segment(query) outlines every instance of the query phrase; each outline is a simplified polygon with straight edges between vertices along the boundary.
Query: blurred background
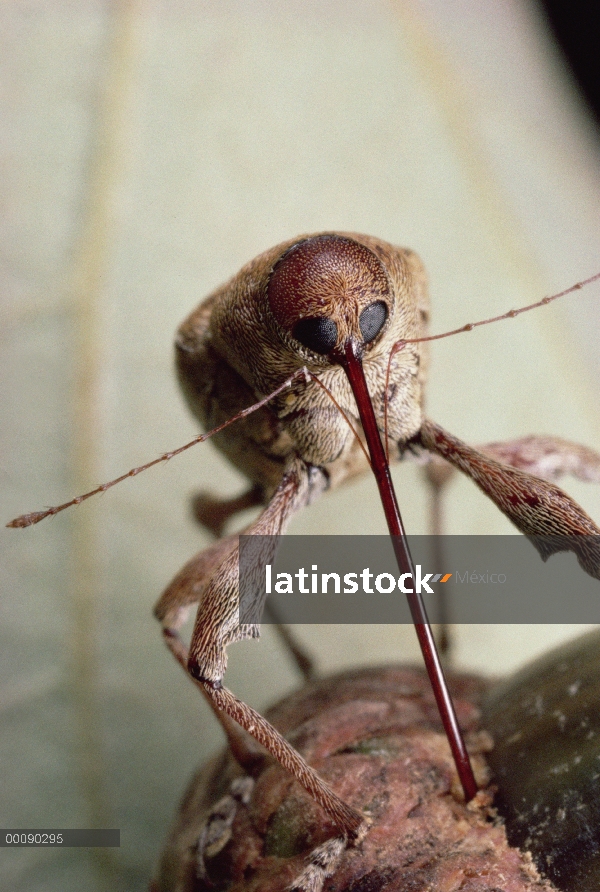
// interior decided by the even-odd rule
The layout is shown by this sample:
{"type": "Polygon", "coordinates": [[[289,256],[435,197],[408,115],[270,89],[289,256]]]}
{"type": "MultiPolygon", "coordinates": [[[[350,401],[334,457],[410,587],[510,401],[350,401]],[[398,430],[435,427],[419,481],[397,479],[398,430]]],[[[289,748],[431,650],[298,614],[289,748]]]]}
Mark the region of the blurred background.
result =
{"type": "MultiPolygon", "coordinates": [[[[600,271],[600,144],[594,118],[540,7],[532,0],[459,0],[288,0],[132,2],[16,0],[0,5],[0,392],[2,403],[0,474],[3,519],[65,500],[187,441],[197,430],[179,395],[172,369],[172,341],[177,325],[204,296],[264,248],[300,233],[336,229],[363,231],[418,251],[430,272],[433,331],[441,331],[531,302],[600,271]]],[[[0,825],[5,828],[120,827],[121,849],[1,849],[0,885],[12,891],[144,890],[189,774],[222,740],[215,720],[164,648],[151,607],[182,563],[209,541],[190,518],[189,497],[200,488],[235,495],[245,483],[208,444],[28,531],[2,530],[0,626],[0,825]]],[[[428,414],[469,443],[478,443],[532,433],[552,433],[600,448],[598,284],[545,309],[433,346],[428,414]]],[[[456,629],[456,665],[499,675],[578,628],[473,626],[456,629]]],[[[299,628],[298,633],[325,670],[359,663],[419,658],[410,628],[299,628]]],[[[232,647],[227,685],[259,710],[297,684],[298,677],[268,628],[261,640],[232,647]]],[[[292,524],[295,533],[374,533],[386,530],[372,480],[366,479],[317,503],[292,524]]],[[[454,482],[446,509],[449,533],[510,533],[509,524],[466,479],[454,482]]],[[[414,465],[393,472],[406,525],[413,534],[427,531],[427,493],[414,465]]],[[[599,521],[600,491],[568,481],[565,488],[599,521]]],[[[582,52],[592,29],[583,25],[570,44],[582,52]]],[[[571,29],[579,5],[570,3],[566,22],[571,29]]]]}

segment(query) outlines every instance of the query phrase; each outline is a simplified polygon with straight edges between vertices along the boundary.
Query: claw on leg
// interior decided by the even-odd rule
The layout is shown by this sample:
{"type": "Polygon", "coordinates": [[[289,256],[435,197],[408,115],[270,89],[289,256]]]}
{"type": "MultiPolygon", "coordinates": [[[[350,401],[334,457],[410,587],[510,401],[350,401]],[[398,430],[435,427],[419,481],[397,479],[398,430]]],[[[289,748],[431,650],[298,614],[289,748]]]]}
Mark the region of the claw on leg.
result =
{"type": "Polygon", "coordinates": [[[325,842],[311,852],[307,866],[289,888],[289,892],[321,892],[326,879],[334,874],[342,855],[348,844],[347,840],[342,837],[336,837],[325,842]]]}

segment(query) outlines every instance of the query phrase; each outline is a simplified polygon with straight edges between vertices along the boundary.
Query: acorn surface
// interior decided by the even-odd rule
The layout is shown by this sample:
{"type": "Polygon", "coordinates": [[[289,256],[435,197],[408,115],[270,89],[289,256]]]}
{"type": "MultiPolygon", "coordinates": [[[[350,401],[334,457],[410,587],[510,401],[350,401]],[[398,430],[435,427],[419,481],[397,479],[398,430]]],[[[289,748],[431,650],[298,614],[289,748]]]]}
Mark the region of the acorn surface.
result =
{"type": "Polygon", "coordinates": [[[492,689],[483,702],[484,725],[493,733],[495,746],[488,759],[499,789],[495,804],[505,820],[508,837],[512,844],[527,848],[538,866],[563,892],[596,892],[600,887],[600,630],[595,630],[551,651],[492,689]]]}
{"type": "MultiPolygon", "coordinates": [[[[333,892],[413,892],[431,890],[438,892],[549,892],[556,887],[540,877],[529,855],[508,846],[503,825],[494,820],[490,793],[481,792],[473,803],[466,806],[426,674],[415,668],[387,667],[347,672],[309,684],[271,709],[266,715],[342,798],[370,819],[370,830],[358,845],[345,848],[331,876],[313,886],[301,885],[315,848],[337,835],[335,826],[288,773],[267,756],[250,779],[227,751],[198,772],[189,785],[159,864],[152,892],[281,892],[292,889],[333,892]]],[[[448,681],[479,784],[485,784],[488,774],[484,755],[491,745],[490,736],[480,728],[480,702],[488,683],[472,676],[454,675],[448,681]]]]}

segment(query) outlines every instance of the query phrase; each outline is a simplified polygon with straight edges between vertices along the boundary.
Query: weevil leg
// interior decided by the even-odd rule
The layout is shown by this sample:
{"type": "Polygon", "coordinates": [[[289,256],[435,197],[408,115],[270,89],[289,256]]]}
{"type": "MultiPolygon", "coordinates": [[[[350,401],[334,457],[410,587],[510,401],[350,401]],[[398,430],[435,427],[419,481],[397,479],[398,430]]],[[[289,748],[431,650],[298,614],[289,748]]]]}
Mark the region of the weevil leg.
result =
{"type": "Polygon", "coordinates": [[[281,622],[276,611],[271,605],[267,604],[265,608],[265,613],[269,615],[271,622],[275,629],[286,651],[291,657],[295,665],[301,674],[305,682],[310,682],[318,676],[315,670],[314,661],[298,641],[291,631],[289,626],[281,622]]]}
{"type": "Polygon", "coordinates": [[[228,793],[214,805],[207,817],[198,838],[197,845],[196,877],[212,885],[207,870],[206,862],[217,856],[231,839],[233,822],[240,807],[248,807],[255,781],[249,777],[236,778],[231,784],[228,793]]]}
{"type": "Polygon", "coordinates": [[[515,440],[485,444],[478,447],[480,451],[505,464],[522,470],[546,480],[555,481],[568,474],[586,482],[600,483],[600,454],[588,447],[556,437],[531,435],[515,440]]]}
{"type": "Polygon", "coordinates": [[[230,691],[219,683],[202,681],[203,687],[213,698],[218,707],[228,714],[256,739],[304,788],[308,793],[323,809],[340,830],[340,837],[346,846],[348,841],[357,842],[362,839],[368,827],[366,819],[358,812],[346,803],[322,780],[318,774],[280,734],[272,725],[257,712],[234,696],[230,691]]]}
{"type": "MultiPolygon", "coordinates": [[[[237,547],[237,536],[231,536],[214,543],[187,562],[164,592],[155,607],[154,614],[161,624],[165,643],[186,674],[189,654],[187,647],[179,635],[179,631],[185,622],[191,609],[197,606],[210,580],[226,556],[237,547]]],[[[202,693],[222,727],[233,755],[246,771],[250,772],[264,760],[264,752],[246,732],[228,716],[221,711],[201,687],[202,693]]]]}
{"type": "Polygon", "coordinates": [[[213,496],[209,493],[201,492],[192,498],[192,509],[194,517],[198,523],[218,538],[222,536],[224,528],[230,518],[243,511],[264,504],[264,495],[261,487],[255,486],[238,496],[230,499],[221,499],[213,496]]]}
{"type": "Polygon", "coordinates": [[[416,439],[424,448],[444,458],[472,479],[520,531],[530,539],[544,560],[556,552],[570,550],[576,554],[580,566],[592,577],[600,580],[600,529],[575,501],[554,484],[521,469],[501,462],[466,444],[427,418],[423,424],[416,439]]]}
{"type": "MultiPolygon", "coordinates": [[[[196,683],[219,711],[239,725],[270,753],[285,768],[291,773],[337,825],[344,840],[354,841],[362,837],[367,827],[365,819],[338,796],[319,776],[269,722],[253,709],[234,696],[222,683],[227,664],[226,649],[229,644],[250,637],[258,637],[258,625],[239,625],[239,544],[236,536],[218,542],[187,565],[163,596],[155,612],[162,623],[166,641],[180,663],[187,659],[187,669],[196,683]],[[172,622],[181,624],[181,611],[199,600],[197,617],[188,654],[172,622]],[[201,583],[193,575],[194,561],[201,566],[205,575],[201,583]]],[[[265,549],[275,551],[276,540],[295,511],[309,503],[327,487],[327,476],[318,468],[308,466],[298,458],[293,458],[290,463],[277,489],[262,513],[244,533],[269,538],[261,541],[261,558],[265,556],[265,549]]]]}
{"type": "MultiPolygon", "coordinates": [[[[220,499],[202,491],[192,499],[192,508],[194,516],[198,523],[217,537],[221,536],[224,528],[231,517],[240,512],[264,504],[264,492],[260,486],[255,486],[238,496],[231,499],[220,499]]],[[[285,650],[306,682],[315,678],[314,662],[286,625],[280,622],[274,614],[273,609],[268,604],[266,609],[285,650]]]]}
{"type": "Polygon", "coordinates": [[[320,892],[323,888],[325,880],[334,874],[346,847],[344,839],[338,838],[333,838],[320,845],[311,852],[307,865],[299,876],[289,888],[289,892],[320,892]]]}
{"type": "MultiPolygon", "coordinates": [[[[435,573],[443,573],[447,563],[444,556],[444,550],[442,537],[444,532],[444,498],[447,485],[455,472],[451,465],[446,461],[435,455],[431,455],[430,459],[422,469],[429,489],[429,508],[428,531],[433,543],[433,565],[435,573]]],[[[439,587],[436,594],[437,605],[436,642],[445,667],[449,666],[452,661],[452,650],[453,646],[451,620],[446,587],[439,587]]]]}

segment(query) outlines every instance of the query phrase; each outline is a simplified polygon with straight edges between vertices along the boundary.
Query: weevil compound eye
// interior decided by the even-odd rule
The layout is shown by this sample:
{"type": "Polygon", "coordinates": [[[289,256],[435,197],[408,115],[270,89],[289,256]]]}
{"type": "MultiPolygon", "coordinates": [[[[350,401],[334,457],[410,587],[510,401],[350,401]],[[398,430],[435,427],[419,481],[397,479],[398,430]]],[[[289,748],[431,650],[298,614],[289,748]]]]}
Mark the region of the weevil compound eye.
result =
{"type": "Polygon", "coordinates": [[[300,320],[295,326],[292,333],[293,337],[309,349],[316,353],[324,355],[329,354],[336,345],[338,337],[338,329],[334,320],[328,317],[314,317],[300,320]]]}
{"type": "Polygon", "coordinates": [[[388,312],[386,304],[382,301],[376,301],[364,309],[361,313],[359,319],[359,326],[365,344],[371,343],[379,333],[387,320],[388,312]]]}
{"type": "Polygon", "coordinates": [[[324,234],[308,238],[288,249],[274,266],[267,289],[267,297],[272,314],[282,329],[310,350],[320,355],[328,355],[349,337],[358,338],[364,343],[370,343],[381,331],[387,319],[390,288],[386,273],[380,260],[370,249],[349,237],[332,234],[324,234]]]}

